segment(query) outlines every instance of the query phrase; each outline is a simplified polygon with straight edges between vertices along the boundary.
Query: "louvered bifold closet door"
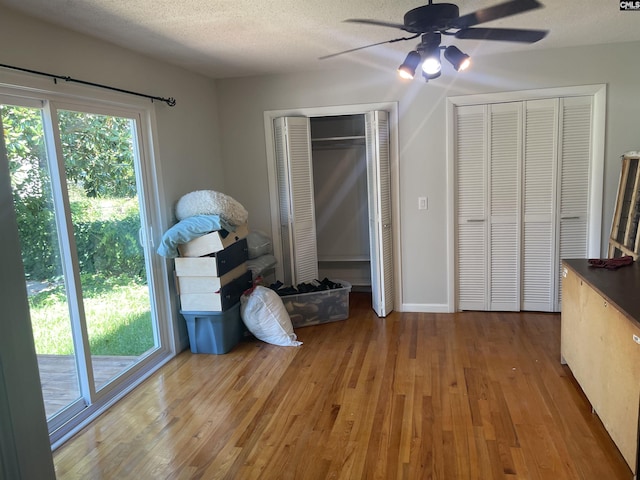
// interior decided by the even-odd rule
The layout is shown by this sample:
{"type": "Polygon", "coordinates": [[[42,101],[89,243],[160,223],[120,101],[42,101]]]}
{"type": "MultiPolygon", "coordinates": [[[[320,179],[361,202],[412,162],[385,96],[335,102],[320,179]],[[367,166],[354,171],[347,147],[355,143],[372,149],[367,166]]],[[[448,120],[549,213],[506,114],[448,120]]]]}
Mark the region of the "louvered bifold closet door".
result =
{"type": "Polygon", "coordinates": [[[274,122],[274,129],[278,194],[278,201],[282,250],[283,281],[291,285],[293,276],[293,260],[291,218],[292,214],[290,210],[291,204],[290,198],[289,165],[289,161],[287,145],[285,133],[285,118],[277,118],[274,122]]]}
{"type": "Polygon", "coordinates": [[[555,302],[554,296],[554,284],[556,260],[555,240],[555,211],[556,205],[555,196],[557,176],[556,171],[558,119],[558,99],[525,101],[524,150],[523,198],[523,233],[522,310],[545,311],[553,311],[555,302]]]}
{"type": "Polygon", "coordinates": [[[372,300],[372,307],[378,316],[385,317],[394,309],[392,222],[391,209],[390,146],[388,113],[384,111],[372,111],[365,114],[365,125],[368,201],[370,237],[372,300]]]}
{"type": "Polygon", "coordinates": [[[456,190],[455,194],[457,211],[456,252],[458,295],[458,309],[463,310],[486,310],[488,305],[487,270],[488,253],[486,208],[487,167],[486,169],[487,145],[486,106],[460,106],[455,109],[455,123],[456,133],[454,141],[456,163],[455,167],[456,183],[456,190]]]}
{"type": "Polygon", "coordinates": [[[556,265],[556,302],[555,311],[561,311],[561,264],[563,258],[587,258],[588,250],[588,213],[590,192],[589,185],[591,149],[592,115],[592,96],[582,96],[560,99],[560,140],[559,163],[560,179],[559,252],[559,260],[556,265]]]}
{"type": "Polygon", "coordinates": [[[490,246],[489,269],[489,311],[520,311],[520,243],[519,239],[520,211],[521,122],[522,104],[519,102],[489,105],[489,149],[488,153],[489,177],[489,242],[490,246]]]}
{"type": "Polygon", "coordinates": [[[318,277],[317,249],[313,187],[313,176],[309,119],[305,117],[283,117],[275,120],[276,151],[281,229],[283,241],[283,261],[288,258],[292,259],[289,268],[285,268],[285,283],[294,285],[303,282],[309,282],[318,277]]]}

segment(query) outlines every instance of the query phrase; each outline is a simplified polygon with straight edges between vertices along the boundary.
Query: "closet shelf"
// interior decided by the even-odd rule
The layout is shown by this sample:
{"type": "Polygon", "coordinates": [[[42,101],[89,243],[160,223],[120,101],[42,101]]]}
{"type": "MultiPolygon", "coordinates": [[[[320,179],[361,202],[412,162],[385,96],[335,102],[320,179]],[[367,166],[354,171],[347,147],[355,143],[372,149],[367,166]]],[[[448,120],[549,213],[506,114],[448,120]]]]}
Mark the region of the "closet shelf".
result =
{"type": "Polygon", "coordinates": [[[359,255],[361,256],[318,256],[318,261],[321,262],[370,262],[370,256],[365,256],[359,255]]]}
{"type": "Polygon", "coordinates": [[[334,137],[328,137],[312,138],[312,143],[315,148],[324,148],[328,149],[335,148],[348,148],[359,145],[365,146],[365,136],[338,136],[334,137]]]}

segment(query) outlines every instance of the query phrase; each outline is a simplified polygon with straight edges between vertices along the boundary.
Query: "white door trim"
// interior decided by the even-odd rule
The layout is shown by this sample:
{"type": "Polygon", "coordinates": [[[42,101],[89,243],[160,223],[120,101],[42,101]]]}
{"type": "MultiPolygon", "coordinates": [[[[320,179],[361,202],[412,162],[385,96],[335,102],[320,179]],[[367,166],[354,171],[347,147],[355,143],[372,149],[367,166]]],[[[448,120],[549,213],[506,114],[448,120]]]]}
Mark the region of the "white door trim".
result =
{"type": "MultiPolygon", "coordinates": [[[[398,102],[384,102],[380,103],[328,106],[322,107],[304,107],[293,109],[264,111],[264,117],[265,137],[271,218],[271,226],[274,255],[278,258],[282,258],[279,224],[278,220],[277,175],[276,166],[273,123],[276,118],[284,116],[301,116],[310,117],[363,114],[369,111],[378,110],[386,110],[389,114],[391,189],[392,216],[393,256],[394,311],[402,311],[402,301],[400,231],[399,165],[398,128],[398,102]]],[[[276,266],[276,276],[282,278],[281,266],[279,262],[276,266]]]]}
{"type": "Polygon", "coordinates": [[[447,296],[448,312],[455,312],[457,303],[456,296],[456,288],[457,284],[455,262],[455,179],[454,144],[455,138],[454,109],[458,106],[496,103],[561,97],[584,96],[589,95],[593,96],[592,156],[590,163],[590,183],[588,249],[588,257],[600,257],[603,190],[602,185],[604,172],[606,104],[606,84],[561,87],[508,92],[504,92],[448,97],[446,109],[447,138],[446,142],[447,182],[447,273],[448,289],[447,296]]]}

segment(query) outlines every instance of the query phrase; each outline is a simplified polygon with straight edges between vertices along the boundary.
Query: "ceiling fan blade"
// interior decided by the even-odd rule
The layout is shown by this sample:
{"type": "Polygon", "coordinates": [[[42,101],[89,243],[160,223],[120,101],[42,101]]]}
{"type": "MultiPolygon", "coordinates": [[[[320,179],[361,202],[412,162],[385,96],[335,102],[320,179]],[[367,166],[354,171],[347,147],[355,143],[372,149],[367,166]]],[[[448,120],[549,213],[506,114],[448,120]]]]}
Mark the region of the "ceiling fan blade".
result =
{"type": "Polygon", "coordinates": [[[371,25],[388,27],[401,29],[405,31],[405,25],[403,24],[388,22],[381,21],[369,19],[348,19],[343,21],[345,22],[354,23],[358,23],[371,25]]]}
{"type": "Polygon", "coordinates": [[[405,37],[393,39],[371,44],[351,49],[332,54],[320,57],[319,56],[319,60],[323,60],[344,54],[364,49],[382,44],[393,43],[401,41],[409,40],[417,38],[420,35],[418,34],[410,37],[405,37]]]}
{"type": "Polygon", "coordinates": [[[492,40],[529,43],[533,43],[543,39],[549,31],[543,30],[514,29],[492,28],[467,28],[458,31],[454,36],[460,39],[492,40]]]}
{"type": "Polygon", "coordinates": [[[459,17],[451,22],[450,28],[465,28],[486,22],[502,18],[538,8],[544,6],[536,0],[509,0],[509,1],[479,10],[459,17]]]}

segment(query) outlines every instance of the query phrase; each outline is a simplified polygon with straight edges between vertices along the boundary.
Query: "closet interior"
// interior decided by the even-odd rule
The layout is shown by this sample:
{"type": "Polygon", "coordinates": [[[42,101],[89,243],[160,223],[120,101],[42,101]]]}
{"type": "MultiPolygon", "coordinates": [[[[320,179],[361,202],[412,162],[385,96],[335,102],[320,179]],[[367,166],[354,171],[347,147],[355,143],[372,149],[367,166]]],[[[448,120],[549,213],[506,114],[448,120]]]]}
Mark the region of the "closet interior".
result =
{"type": "Polygon", "coordinates": [[[362,114],[350,115],[315,117],[310,118],[313,177],[318,263],[318,274],[320,279],[325,277],[347,281],[356,289],[370,291],[371,287],[370,241],[367,184],[367,174],[365,132],[365,116],[362,114]]]}

